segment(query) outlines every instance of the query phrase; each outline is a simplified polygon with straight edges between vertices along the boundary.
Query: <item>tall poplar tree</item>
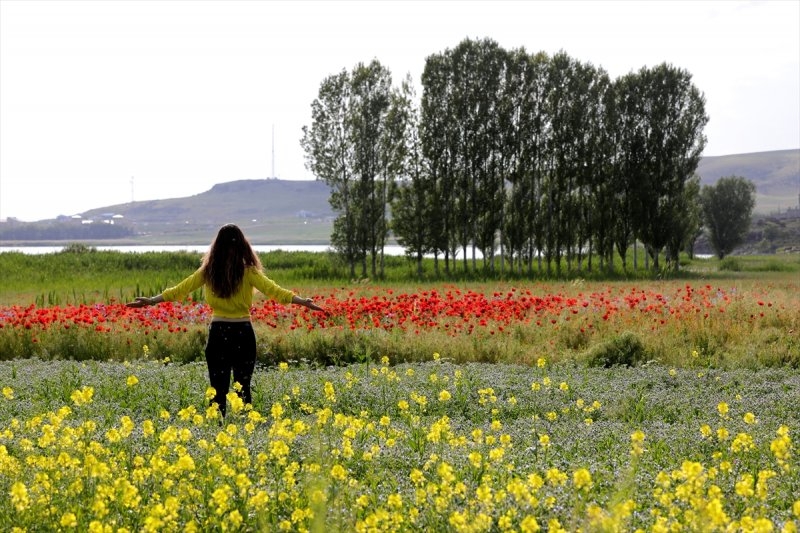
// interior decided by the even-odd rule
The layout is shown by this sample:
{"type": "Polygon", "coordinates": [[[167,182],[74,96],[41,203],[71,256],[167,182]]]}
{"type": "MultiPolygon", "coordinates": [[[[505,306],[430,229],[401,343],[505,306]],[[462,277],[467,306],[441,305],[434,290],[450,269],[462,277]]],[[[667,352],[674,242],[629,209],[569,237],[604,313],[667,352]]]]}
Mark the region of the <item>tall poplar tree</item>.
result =
{"type": "Polygon", "coordinates": [[[435,267],[438,274],[438,257],[440,253],[444,256],[445,273],[450,274],[451,264],[455,259],[457,214],[455,198],[457,189],[457,133],[458,127],[452,115],[453,107],[453,73],[450,59],[451,51],[429,56],[426,60],[422,76],[423,91],[421,98],[420,121],[420,138],[422,151],[432,182],[431,193],[436,196],[432,205],[433,217],[438,223],[431,227],[431,244],[434,255],[435,267]]]}
{"type": "Polygon", "coordinates": [[[318,97],[311,103],[312,125],[302,127],[303,135],[300,142],[305,152],[306,166],[317,178],[323,180],[331,189],[329,200],[331,206],[338,215],[334,221],[331,242],[334,248],[344,259],[348,266],[351,278],[355,278],[355,265],[363,259],[363,246],[359,245],[357,238],[358,207],[357,194],[355,185],[356,177],[349,124],[350,102],[350,75],[344,70],[338,74],[329,76],[321,82],[318,97]]]}
{"type": "Polygon", "coordinates": [[[705,111],[705,98],[691,82],[691,75],[686,71],[667,64],[662,64],[651,69],[643,68],[638,73],[641,92],[637,103],[643,127],[635,133],[642,137],[637,141],[643,145],[644,155],[636,174],[634,220],[637,235],[644,244],[653,260],[653,269],[659,269],[659,253],[671,239],[681,213],[679,205],[683,200],[685,186],[694,173],[699,163],[706,140],[703,130],[708,121],[705,111]]]}
{"type": "Polygon", "coordinates": [[[392,156],[386,152],[392,149],[392,142],[386,142],[387,132],[387,117],[390,105],[391,73],[376,60],[368,64],[359,63],[353,70],[350,81],[351,99],[347,121],[354,158],[353,167],[357,178],[356,193],[357,204],[356,229],[356,240],[360,248],[362,264],[362,277],[367,277],[367,256],[371,257],[370,272],[374,278],[377,274],[377,257],[382,253],[388,231],[387,215],[389,167],[392,156]]]}

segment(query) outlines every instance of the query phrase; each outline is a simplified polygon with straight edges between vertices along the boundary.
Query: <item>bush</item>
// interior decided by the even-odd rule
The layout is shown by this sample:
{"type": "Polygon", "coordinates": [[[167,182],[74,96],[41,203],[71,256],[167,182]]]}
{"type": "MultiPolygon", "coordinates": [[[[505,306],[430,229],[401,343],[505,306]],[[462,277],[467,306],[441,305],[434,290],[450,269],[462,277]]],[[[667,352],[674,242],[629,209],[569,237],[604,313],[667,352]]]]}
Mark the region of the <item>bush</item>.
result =
{"type": "Polygon", "coordinates": [[[741,262],[737,259],[733,257],[725,257],[719,264],[719,270],[722,271],[740,272],[742,270],[742,266],[741,262]]]}
{"type": "Polygon", "coordinates": [[[612,338],[608,341],[600,344],[591,349],[587,355],[587,363],[591,367],[636,366],[647,360],[647,351],[640,339],[634,333],[626,332],[612,338]]]}

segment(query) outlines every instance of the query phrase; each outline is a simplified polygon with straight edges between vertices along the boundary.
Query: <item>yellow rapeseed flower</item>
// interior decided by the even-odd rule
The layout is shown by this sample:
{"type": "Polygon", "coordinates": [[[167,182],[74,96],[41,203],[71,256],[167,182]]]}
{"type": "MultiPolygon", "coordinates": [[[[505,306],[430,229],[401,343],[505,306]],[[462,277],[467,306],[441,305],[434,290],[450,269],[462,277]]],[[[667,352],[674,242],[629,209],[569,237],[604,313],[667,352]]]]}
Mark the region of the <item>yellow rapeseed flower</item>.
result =
{"type": "Polygon", "coordinates": [[[757,497],[762,500],[766,499],[768,495],[767,484],[768,480],[776,476],[778,474],[772,470],[762,470],[758,472],[758,473],[755,491],[757,497]]]}
{"type": "Polygon", "coordinates": [[[731,443],[731,451],[737,453],[752,450],[755,446],[753,439],[749,434],[745,433],[738,433],[731,443]]]}
{"type": "Polygon", "coordinates": [[[336,399],[334,387],[330,381],[326,381],[324,385],[324,392],[326,400],[332,403],[336,403],[336,399]]]}
{"type": "Polygon", "coordinates": [[[536,519],[536,518],[528,514],[520,523],[520,530],[524,533],[535,533],[541,530],[541,528],[536,519]]]}
{"type": "Polygon", "coordinates": [[[590,472],[585,468],[580,468],[573,473],[573,483],[576,489],[580,490],[587,491],[591,488],[592,484],[592,478],[590,472]]]}
{"type": "Polygon", "coordinates": [[[21,512],[28,508],[30,501],[29,495],[26,487],[24,483],[17,481],[12,485],[9,493],[11,497],[11,502],[17,511],[21,512]]]}
{"type": "Polygon", "coordinates": [[[226,399],[230,405],[232,413],[239,413],[244,410],[245,407],[244,402],[240,396],[235,392],[230,392],[226,395],[226,399]]]}
{"type": "Polygon", "coordinates": [[[77,518],[75,514],[70,512],[66,512],[61,518],[59,523],[63,527],[68,528],[66,527],[72,528],[76,527],[78,523],[77,522],[77,518]]]}
{"type": "Polygon", "coordinates": [[[494,462],[497,462],[503,459],[505,452],[506,451],[502,448],[494,448],[489,451],[489,459],[494,462]]]}
{"type": "Polygon", "coordinates": [[[552,485],[557,485],[555,486],[563,485],[567,481],[568,477],[566,473],[562,472],[557,468],[549,468],[545,474],[546,480],[552,485]]]}
{"type": "Polygon", "coordinates": [[[635,456],[639,456],[643,454],[644,450],[643,443],[645,438],[645,434],[640,430],[635,430],[631,435],[631,455],[635,456]]]}
{"type": "Polygon", "coordinates": [[[751,497],[755,495],[754,484],[755,480],[752,474],[747,473],[743,474],[735,484],[735,493],[743,498],[747,498],[751,497]]]}
{"type": "Polygon", "coordinates": [[[331,469],[330,474],[332,478],[341,481],[345,480],[347,476],[347,473],[345,469],[342,465],[337,463],[331,469]]]}
{"type": "Polygon", "coordinates": [[[73,391],[70,398],[76,406],[85,405],[91,403],[94,391],[92,387],[85,386],[80,389],[73,391]]]}

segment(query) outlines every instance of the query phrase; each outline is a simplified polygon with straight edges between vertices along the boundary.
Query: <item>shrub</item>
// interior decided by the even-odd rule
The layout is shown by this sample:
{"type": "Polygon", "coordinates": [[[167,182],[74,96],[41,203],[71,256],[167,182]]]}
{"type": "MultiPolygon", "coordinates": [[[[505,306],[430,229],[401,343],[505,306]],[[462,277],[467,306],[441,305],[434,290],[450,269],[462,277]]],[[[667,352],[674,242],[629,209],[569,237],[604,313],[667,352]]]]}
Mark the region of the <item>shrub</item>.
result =
{"type": "Polygon", "coordinates": [[[741,262],[737,259],[733,257],[725,257],[719,264],[719,270],[722,271],[740,272],[742,270],[742,266],[741,262]]]}
{"type": "Polygon", "coordinates": [[[594,347],[587,353],[587,363],[592,367],[635,366],[647,360],[647,351],[640,339],[634,333],[626,332],[613,337],[609,340],[594,347]]]}

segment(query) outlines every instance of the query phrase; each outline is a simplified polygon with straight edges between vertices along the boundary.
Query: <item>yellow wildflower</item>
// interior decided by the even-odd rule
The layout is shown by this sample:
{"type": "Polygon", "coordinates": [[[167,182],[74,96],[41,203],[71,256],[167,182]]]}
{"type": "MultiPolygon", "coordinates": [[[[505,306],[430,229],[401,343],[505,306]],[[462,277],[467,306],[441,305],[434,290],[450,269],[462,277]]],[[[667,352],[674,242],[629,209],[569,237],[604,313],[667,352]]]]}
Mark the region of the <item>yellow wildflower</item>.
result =
{"type": "Polygon", "coordinates": [[[331,469],[330,473],[333,478],[337,480],[342,481],[346,479],[347,475],[345,468],[339,464],[335,464],[331,469]]]}
{"type": "Polygon", "coordinates": [[[536,519],[532,515],[528,515],[520,522],[520,528],[523,533],[534,533],[540,531],[541,528],[536,519]]]}
{"type": "Polygon", "coordinates": [[[12,504],[18,512],[24,511],[30,504],[30,500],[27,489],[24,483],[17,481],[11,486],[10,495],[12,504]]]}
{"type": "Polygon", "coordinates": [[[635,456],[639,456],[643,454],[644,450],[643,443],[645,438],[645,434],[641,430],[637,430],[631,434],[631,455],[635,456]]]}
{"type": "Polygon", "coordinates": [[[77,518],[75,514],[70,512],[66,512],[61,518],[59,523],[62,527],[66,527],[73,528],[77,526],[77,518]]]}
{"type": "Polygon", "coordinates": [[[587,491],[591,488],[592,484],[592,480],[590,472],[585,468],[580,468],[573,473],[573,483],[577,490],[582,490],[587,491]]]}
{"type": "Polygon", "coordinates": [[[549,448],[551,444],[549,435],[545,434],[541,434],[539,437],[538,441],[541,447],[545,449],[549,448]]]}

